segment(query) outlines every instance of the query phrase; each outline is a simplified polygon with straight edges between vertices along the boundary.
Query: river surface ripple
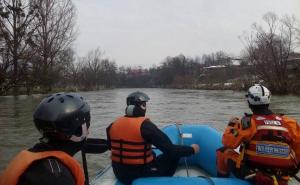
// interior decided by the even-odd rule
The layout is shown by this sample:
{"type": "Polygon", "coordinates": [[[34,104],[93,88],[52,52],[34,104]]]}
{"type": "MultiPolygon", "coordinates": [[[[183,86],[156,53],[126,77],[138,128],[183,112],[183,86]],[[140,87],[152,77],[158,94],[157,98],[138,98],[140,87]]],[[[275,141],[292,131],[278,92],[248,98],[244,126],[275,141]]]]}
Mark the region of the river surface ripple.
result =
{"type": "MultiPolygon", "coordinates": [[[[126,98],[128,94],[136,90],[140,90],[148,94],[150,98],[147,108],[147,116],[156,124],[160,127],[170,123],[190,123],[209,124],[222,132],[231,116],[243,116],[244,112],[250,112],[244,98],[245,92],[225,91],[203,90],[153,89],[117,89],[87,92],[81,92],[80,94],[85,97],[91,108],[91,122],[90,137],[105,138],[105,128],[116,118],[124,114],[126,98]]],[[[0,171],[2,171],[10,160],[22,149],[27,149],[37,142],[40,135],[35,128],[32,119],[32,114],[36,106],[45,95],[33,95],[31,96],[25,96],[11,97],[13,96],[0,97],[0,171]]],[[[274,112],[283,113],[300,121],[300,96],[285,95],[287,96],[272,96],[272,100],[271,108],[274,112]]],[[[88,154],[87,158],[90,173],[94,174],[96,170],[103,168],[110,163],[109,158],[109,152],[99,155],[94,155],[88,154]]],[[[76,155],[76,158],[80,159],[80,155],[76,155]]]]}

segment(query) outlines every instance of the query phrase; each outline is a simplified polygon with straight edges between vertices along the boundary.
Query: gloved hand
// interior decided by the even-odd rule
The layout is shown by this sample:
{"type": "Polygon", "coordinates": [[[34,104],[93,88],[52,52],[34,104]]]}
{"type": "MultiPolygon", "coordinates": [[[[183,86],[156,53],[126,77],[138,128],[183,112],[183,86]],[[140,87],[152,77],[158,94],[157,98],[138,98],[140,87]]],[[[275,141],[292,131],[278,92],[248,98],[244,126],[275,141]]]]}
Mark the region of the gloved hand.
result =
{"type": "Polygon", "coordinates": [[[194,154],[199,153],[200,149],[198,144],[192,144],[191,147],[193,148],[194,152],[194,154]]]}
{"type": "Polygon", "coordinates": [[[236,117],[232,117],[232,119],[231,117],[228,123],[229,126],[233,126],[234,128],[234,125],[239,124],[241,122],[240,118],[236,117]]]}

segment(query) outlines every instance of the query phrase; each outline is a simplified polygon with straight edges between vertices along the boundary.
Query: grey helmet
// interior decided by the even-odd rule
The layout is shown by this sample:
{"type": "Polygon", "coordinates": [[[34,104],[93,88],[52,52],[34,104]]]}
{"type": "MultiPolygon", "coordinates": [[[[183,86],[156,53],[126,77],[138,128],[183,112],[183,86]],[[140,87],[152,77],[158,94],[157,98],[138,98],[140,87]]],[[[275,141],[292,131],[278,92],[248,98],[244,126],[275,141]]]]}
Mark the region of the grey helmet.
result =
{"type": "Polygon", "coordinates": [[[139,91],[135,91],[137,92],[134,92],[128,95],[126,99],[127,106],[128,105],[138,105],[142,103],[142,102],[146,102],[150,100],[150,99],[147,94],[144,93],[139,91]]]}
{"type": "Polygon", "coordinates": [[[125,110],[125,114],[129,116],[135,116],[139,115],[140,116],[144,116],[146,111],[146,101],[147,103],[150,99],[147,94],[144,93],[139,91],[137,91],[128,95],[126,99],[127,106],[125,110]]]}
{"type": "Polygon", "coordinates": [[[90,107],[87,102],[85,102],[83,97],[78,94],[74,93],[56,93],[51,95],[50,95],[42,100],[35,110],[33,115],[34,121],[36,127],[43,135],[45,137],[49,139],[70,140],[75,142],[79,142],[86,138],[90,124],[90,107]]]}

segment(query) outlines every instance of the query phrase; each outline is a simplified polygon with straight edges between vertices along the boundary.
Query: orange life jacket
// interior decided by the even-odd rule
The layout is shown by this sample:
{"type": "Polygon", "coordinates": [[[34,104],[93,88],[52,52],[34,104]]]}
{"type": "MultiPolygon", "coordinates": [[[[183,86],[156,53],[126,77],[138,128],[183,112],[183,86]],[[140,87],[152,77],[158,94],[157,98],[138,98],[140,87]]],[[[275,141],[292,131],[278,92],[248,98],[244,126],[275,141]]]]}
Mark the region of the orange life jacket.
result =
{"type": "Polygon", "coordinates": [[[51,157],[57,158],[59,160],[65,165],[66,165],[71,172],[73,176],[75,179],[76,185],[84,185],[85,177],[84,178],[84,173],[78,162],[73,158],[67,154],[61,151],[57,151],[37,152],[30,152],[26,150],[23,150],[12,160],[0,178],[0,185],[17,185],[20,177],[33,162],[39,160],[51,157]]]}
{"type": "Polygon", "coordinates": [[[145,164],[150,163],[153,159],[151,144],[146,142],[143,138],[141,134],[141,126],[144,121],[149,118],[141,117],[120,117],[113,123],[109,131],[109,135],[111,144],[111,157],[112,161],[124,164],[130,164],[134,165],[139,164],[145,164]]]}
{"type": "Polygon", "coordinates": [[[293,139],[290,133],[286,124],[283,120],[281,116],[273,114],[274,115],[251,115],[251,124],[256,124],[256,132],[250,141],[245,145],[245,149],[244,158],[248,161],[251,166],[264,168],[277,169],[291,169],[297,167],[297,162],[294,151],[291,147],[293,139]]]}

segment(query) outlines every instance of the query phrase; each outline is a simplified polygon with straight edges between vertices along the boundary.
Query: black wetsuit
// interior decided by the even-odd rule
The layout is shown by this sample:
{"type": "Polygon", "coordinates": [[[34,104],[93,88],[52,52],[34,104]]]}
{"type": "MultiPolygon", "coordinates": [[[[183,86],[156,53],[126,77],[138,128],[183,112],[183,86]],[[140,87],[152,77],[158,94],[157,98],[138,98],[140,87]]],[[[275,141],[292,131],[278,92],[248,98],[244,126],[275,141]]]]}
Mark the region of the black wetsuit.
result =
{"type": "MultiPolygon", "coordinates": [[[[180,158],[185,156],[189,156],[195,153],[191,146],[173,145],[167,135],[162,132],[157,126],[147,119],[141,124],[141,134],[144,139],[147,143],[150,143],[162,151],[162,154],[156,157],[151,163],[144,165],[130,165],[118,163],[116,162],[112,162],[112,166],[115,174],[118,179],[125,184],[131,184],[132,181],[137,178],[142,177],[168,176],[173,176],[175,172],[180,158]]],[[[107,129],[107,133],[108,145],[110,145],[109,131],[111,124],[107,129]]]]}
{"type": "MultiPolygon", "coordinates": [[[[76,185],[75,179],[72,174],[70,170],[61,162],[57,159],[52,157],[36,161],[26,170],[20,178],[18,185],[72,185],[76,185]]],[[[65,143],[61,143],[57,144],[57,143],[50,144],[42,143],[37,144],[32,148],[28,150],[32,152],[55,151],[62,151],[72,156],[80,150],[80,145],[74,147],[74,143],[71,144],[67,142],[65,143]]]]}

